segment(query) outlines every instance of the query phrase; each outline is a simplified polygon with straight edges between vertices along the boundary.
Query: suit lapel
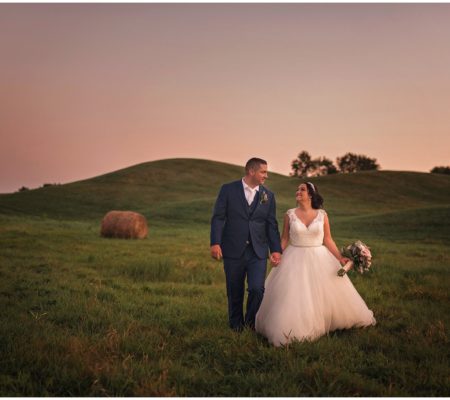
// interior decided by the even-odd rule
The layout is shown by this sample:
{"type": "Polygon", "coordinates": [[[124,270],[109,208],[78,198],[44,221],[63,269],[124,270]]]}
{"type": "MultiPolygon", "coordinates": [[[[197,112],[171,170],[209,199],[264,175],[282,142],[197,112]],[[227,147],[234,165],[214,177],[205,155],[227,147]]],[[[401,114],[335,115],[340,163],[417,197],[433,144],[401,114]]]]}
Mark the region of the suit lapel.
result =
{"type": "Polygon", "coordinates": [[[259,187],[259,189],[256,195],[258,196],[257,199],[257,203],[256,205],[253,213],[256,213],[261,203],[261,199],[262,199],[261,197],[263,188],[260,184],[259,187]]]}
{"type": "Polygon", "coordinates": [[[254,198],[254,203],[252,203],[252,208],[251,206],[252,212],[255,212],[259,204],[259,202],[260,196],[259,191],[256,191],[254,198]]]}
{"type": "Polygon", "coordinates": [[[249,209],[247,201],[245,196],[244,189],[242,182],[243,181],[237,181],[237,188],[236,188],[239,194],[239,197],[241,201],[244,211],[247,216],[249,215],[249,209]]]}

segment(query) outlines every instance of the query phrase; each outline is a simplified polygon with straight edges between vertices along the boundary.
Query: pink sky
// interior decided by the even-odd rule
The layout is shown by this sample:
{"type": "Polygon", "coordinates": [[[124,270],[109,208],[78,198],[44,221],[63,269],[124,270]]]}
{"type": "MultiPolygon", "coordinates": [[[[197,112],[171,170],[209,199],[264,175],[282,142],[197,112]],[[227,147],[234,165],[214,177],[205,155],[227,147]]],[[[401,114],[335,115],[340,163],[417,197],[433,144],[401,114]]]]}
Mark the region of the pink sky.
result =
{"type": "Polygon", "coordinates": [[[0,4],[0,193],[14,191],[23,185],[34,188],[46,183],[64,183],[91,177],[146,161],[176,157],[204,158],[243,165],[252,155],[266,158],[272,171],[289,174],[291,161],[302,150],[308,150],[313,157],[326,156],[333,159],[349,151],[376,157],[383,169],[428,171],[435,165],[450,165],[450,4],[231,4],[0,4]]]}

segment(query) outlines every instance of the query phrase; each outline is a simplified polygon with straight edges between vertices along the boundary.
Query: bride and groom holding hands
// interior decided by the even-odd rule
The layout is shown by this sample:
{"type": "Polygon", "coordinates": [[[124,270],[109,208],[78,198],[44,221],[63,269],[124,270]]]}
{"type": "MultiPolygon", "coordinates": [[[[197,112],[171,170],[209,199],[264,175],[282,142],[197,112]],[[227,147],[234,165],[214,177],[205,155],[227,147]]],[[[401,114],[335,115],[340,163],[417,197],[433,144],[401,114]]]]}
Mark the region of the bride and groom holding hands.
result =
{"type": "Polygon", "coordinates": [[[276,215],[275,195],[262,185],[268,177],[267,162],[259,158],[252,158],[246,164],[244,177],[240,180],[225,184],[221,188],[215,204],[211,221],[211,256],[218,260],[223,259],[227,291],[229,326],[236,331],[240,331],[246,326],[265,336],[275,346],[285,345],[293,340],[313,340],[333,330],[368,326],[376,323],[373,315],[347,276],[339,277],[336,271],[349,260],[342,256],[332,238],[327,213],[322,209],[323,200],[314,184],[310,182],[300,184],[295,194],[297,207],[287,211],[284,217],[284,226],[280,237],[276,215]],[[266,268],[268,255],[273,267],[266,280],[266,268]],[[248,295],[245,316],[243,310],[246,279],[248,295]]]}

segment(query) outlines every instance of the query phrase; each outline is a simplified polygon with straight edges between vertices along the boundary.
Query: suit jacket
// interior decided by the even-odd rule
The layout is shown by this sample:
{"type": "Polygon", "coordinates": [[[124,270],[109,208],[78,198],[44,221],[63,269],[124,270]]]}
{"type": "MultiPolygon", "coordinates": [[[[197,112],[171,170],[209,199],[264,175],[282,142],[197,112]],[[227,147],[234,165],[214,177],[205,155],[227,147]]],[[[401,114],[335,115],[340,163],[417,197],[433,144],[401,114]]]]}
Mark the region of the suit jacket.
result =
{"type": "Polygon", "coordinates": [[[215,204],[211,221],[211,232],[210,241],[211,245],[217,244],[221,245],[223,257],[240,258],[244,252],[247,245],[251,243],[258,258],[267,258],[269,249],[273,252],[281,252],[280,238],[276,216],[276,204],[274,194],[260,184],[259,197],[255,196],[257,203],[253,208],[249,207],[244,192],[242,180],[222,185],[215,204]]]}

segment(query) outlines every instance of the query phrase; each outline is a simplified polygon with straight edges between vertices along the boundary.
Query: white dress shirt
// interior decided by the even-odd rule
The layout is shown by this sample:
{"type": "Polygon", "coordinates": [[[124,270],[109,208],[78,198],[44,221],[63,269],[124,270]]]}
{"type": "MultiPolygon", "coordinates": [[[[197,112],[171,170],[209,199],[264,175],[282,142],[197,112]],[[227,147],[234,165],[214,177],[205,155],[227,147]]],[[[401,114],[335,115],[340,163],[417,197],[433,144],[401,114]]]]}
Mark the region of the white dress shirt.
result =
{"type": "Polygon", "coordinates": [[[242,182],[246,199],[248,203],[248,205],[251,205],[253,201],[257,191],[259,191],[259,185],[254,188],[252,188],[249,186],[247,184],[244,180],[244,178],[242,178],[242,182]]]}

